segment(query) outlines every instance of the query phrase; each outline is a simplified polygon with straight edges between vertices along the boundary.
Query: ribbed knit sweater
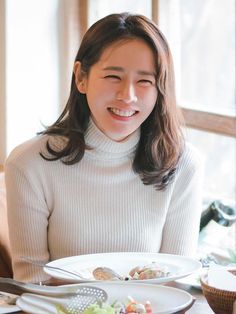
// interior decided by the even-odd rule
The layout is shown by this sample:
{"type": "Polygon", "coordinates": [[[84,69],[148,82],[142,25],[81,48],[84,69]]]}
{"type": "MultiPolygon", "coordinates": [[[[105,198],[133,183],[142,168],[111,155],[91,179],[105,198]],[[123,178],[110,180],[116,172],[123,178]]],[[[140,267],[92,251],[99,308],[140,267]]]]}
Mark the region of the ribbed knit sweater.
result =
{"type": "Polygon", "coordinates": [[[174,181],[169,185],[165,191],[158,191],[151,185],[144,185],[139,176],[132,169],[133,156],[138,143],[140,134],[139,129],[124,142],[116,142],[105,136],[91,121],[85,136],[86,143],[94,149],[85,151],[83,159],[78,163],[68,166],[59,161],[46,161],[38,154],[45,151],[45,142],[49,137],[45,135],[37,137],[15,148],[6,162],[6,180],[9,228],[14,276],[17,280],[36,282],[49,278],[40,268],[32,266],[22,261],[21,256],[30,256],[36,260],[45,262],[68,256],[104,252],[128,251],[149,252],[160,252],[185,255],[194,255],[196,251],[201,210],[202,163],[198,152],[188,143],[180,160],[174,181]]]}

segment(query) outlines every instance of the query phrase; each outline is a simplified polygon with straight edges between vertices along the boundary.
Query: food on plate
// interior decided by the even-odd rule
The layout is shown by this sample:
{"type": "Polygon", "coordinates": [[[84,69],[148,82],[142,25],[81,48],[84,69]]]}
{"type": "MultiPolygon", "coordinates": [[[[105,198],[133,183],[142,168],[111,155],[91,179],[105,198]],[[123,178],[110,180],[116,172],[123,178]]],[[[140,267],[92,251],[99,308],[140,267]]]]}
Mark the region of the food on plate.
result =
{"type": "Polygon", "coordinates": [[[148,314],[152,314],[152,311],[150,302],[148,300],[145,304],[139,303],[129,296],[127,302],[123,303],[119,301],[115,301],[112,305],[110,305],[106,303],[93,304],[88,307],[84,312],[84,314],[126,314],[130,313],[148,314]]]}
{"type": "Polygon", "coordinates": [[[131,269],[128,275],[126,276],[122,276],[120,275],[110,268],[106,267],[98,267],[93,270],[93,275],[96,280],[145,280],[158,278],[163,277],[165,277],[169,275],[168,267],[166,266],[161,265],[155,262],[142,266],[137,266],[131,269]]]}
{"type": "MultiPolygon", "coordinates": [[[[119,312],[115,312],[114,308],[110,305],[106,303],[99,303],[94,304],[91,304],[88,308],[83,311],[83,314],[115,314],[119,312]]],[[[78,311],[78,313],[75,308],[75,310],[70,310],[72,309],[67,310],[67,309],[60,305],[59,304],[56,308],[58,314],[64,314],[81,313],[79,308],[78,311]]]]}
{"type": "Polygon", "coordinates": [[[93,275],[96,280],[122,280],[123,278],[113,270],[111,268],[105,267],[97,267],[97,268],[93,270],[93,275]]]}
{"type": "Polygon", "coordinates": [[[88,307],[84,312],[84,314],[114,314],[115,312],[114,308],[110,305],[105,303],[100,303],[102,304],[93,304],[88,307]]]}
{"type": "MultiPolygon", "coordinates": [[[[92,304],[87,307],[87,309],[82,313],[85,314],[133,314],[137,313],[142,314],[152,314],[152,310],[151,305],[149,301],[146,301],[145,304],[141,303],[139,303],[136,301],[130,296],[129,295],[126,302],[116,301],[111,304],[106,303],[108,302],[103,302],[99,301],[95,304],[92,304]]],[[[61,305],[57,305],[57,310],[58,314],[68,314],[72,313],[71,310],[67,310],[63,307],[61,305]]]]}
{"type": "Polygon", "coordinates": [[[144,280],[157,278],[164,277],[168,276],[169,274],[167,266],[164,266],[159,264],[155,262],[153,262],[149,264],[144,266],[137,266],[130,270],[129,275],[132,279],[140,280],[144,280]]]}

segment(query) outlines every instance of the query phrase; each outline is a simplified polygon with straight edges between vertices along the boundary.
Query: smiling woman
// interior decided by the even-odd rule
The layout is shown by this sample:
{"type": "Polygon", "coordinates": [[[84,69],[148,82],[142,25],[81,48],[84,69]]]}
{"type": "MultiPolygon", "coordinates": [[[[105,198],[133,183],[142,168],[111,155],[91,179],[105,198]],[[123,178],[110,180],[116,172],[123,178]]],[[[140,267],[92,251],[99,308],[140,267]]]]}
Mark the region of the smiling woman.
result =
{"type": "Polygon", "coordinates": [[[48,279],[47,275],[40,269],[22,259],[23,255],[34,260],[45,262],[67,256],[105,252],[158,252],[194,256],[196,252],[202,201],[201,196],[202,162],[196,149],[184,141],[181,130],[181,121],[176,104],[173,67],[171,53],[166,40],[156,25],[145,16],[124,13],[109,15],[98,21],[86,32],[75,59],[70,95],[66,107],[57,121],[36,137],[14,149],[8,158],[6,164],[6,177],[9,225],[14,277],[19,280],[36,282],[48,279]]]}

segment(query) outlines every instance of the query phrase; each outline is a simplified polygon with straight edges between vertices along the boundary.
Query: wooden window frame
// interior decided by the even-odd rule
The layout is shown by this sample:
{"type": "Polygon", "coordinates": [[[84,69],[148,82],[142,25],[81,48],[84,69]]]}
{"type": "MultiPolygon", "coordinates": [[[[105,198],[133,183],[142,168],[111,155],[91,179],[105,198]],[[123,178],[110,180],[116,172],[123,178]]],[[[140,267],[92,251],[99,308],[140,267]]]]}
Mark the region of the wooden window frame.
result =
{"type": "Polygon", "coordinates": [[[192,128],[208,132],[210,132],[226,136],[235,137],[236,139],[236,117],[231,116],[227,116],[210,112],[205,112],[198,110],[189,109],[181,107],[181,110],[185,121],[185,125],[190,128],[192,128]]]}

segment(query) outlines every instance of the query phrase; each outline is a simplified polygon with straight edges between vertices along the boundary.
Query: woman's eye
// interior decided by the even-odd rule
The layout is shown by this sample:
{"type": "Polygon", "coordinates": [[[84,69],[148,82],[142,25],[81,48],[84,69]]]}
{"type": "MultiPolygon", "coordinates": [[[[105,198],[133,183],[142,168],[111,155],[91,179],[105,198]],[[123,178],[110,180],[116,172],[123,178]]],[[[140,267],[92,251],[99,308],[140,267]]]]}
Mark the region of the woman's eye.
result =
{"type": "Polygon", "coordinates": [[[154,82],[150,80],[142,79],[143,80],[139,80],[138,83],[141,85],[145,86],[149,86],[154,84],[154,82]]]}
{"type": "Polygon", "coordinates": [[[120,80],[120,77],[116,75],[108,75],[103,78],[107,79],[116,80],[120,80]]]}

